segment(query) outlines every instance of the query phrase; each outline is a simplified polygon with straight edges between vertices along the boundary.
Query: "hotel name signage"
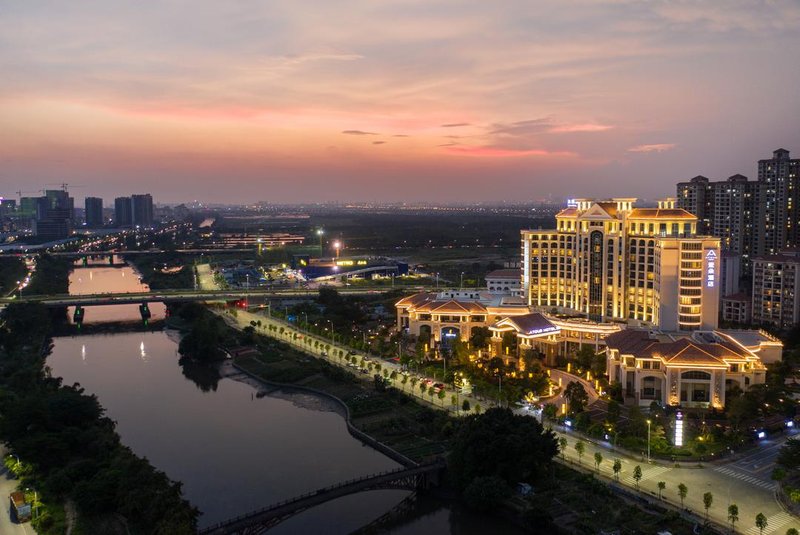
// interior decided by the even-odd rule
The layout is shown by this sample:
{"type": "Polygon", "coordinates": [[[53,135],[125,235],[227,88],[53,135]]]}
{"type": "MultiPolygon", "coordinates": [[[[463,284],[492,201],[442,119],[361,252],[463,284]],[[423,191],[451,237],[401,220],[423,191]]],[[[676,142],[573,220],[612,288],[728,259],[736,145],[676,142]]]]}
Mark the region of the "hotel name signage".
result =
{"type": "Polygon", "coordinates": [[[718,256],[715,250],[709,249],[706,253],[705,257],[706,261],[706,268],[705,273],[706,287],[710,288],[714,288],[718,279],[717,280],[718,268],[718,256]]]}

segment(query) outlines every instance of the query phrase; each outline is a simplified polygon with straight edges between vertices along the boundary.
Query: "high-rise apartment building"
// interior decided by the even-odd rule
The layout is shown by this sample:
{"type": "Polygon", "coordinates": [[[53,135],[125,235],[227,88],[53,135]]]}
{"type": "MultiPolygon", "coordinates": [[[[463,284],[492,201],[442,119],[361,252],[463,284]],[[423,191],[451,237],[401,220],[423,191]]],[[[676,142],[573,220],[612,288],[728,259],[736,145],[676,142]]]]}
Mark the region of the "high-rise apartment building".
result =
{"type": "Polygon", "coordinates": [[[556,230],[522,230],[523,262],[522,283],[528,305],[545,310],[556,309],[584,314],[598,321],[628,320],[670,331],[716,328],[719,304],[720,248],[718,239],[697,234],[698,218],[685,210],[674,208],[674,198],[661,201],[658,208],[636,208],[631,197],[606,200],[576,199],[556,216],[556,230]]]}
{"type": "Polygon", "coordinates": [[[780,327],[788,327],[800,322],[800,252],[795,249],[784,251],[780,254],[754,258],[753,264],[752,318],[755,323],[771,323],[780,327]]]}
{"type": "Polygon", "coordinates": [[[710,180],[702,175],[698,175],[687,182],[681,182],[677,184],[677,188],[676,207],[687,211],[696,216],[698,220],[697,227],[697,233],[708,233],[711,229],[711,219],[713,215],[713,202],[714,198],[710,180]]]}
{"type": "Polygon", "coordinates": [[[93,197],[85,197],[85,216],[86,226],[90,228],[97,228],[102,227],[104,223],[103,218],[103,202],[101,198],[93,197]]]}
{"type": "Polygon", "coordinates": [[[151,194],[135,194],[131,196],[132,208],[132,225],[144,228],[152,227],[153,223],[153,202],[151,194]]]}
{"type": "Polygon", "coordinates": [[[37,198],[33,229],[35,235],[46,240],[56,240],[66,238],[72,233],[72,223],[74,215],[74,200],[66,190],[45,190],[45,196],[37,198]]]}
{"type": "Polygon", "coordinates": [[[117,197],[115,200],[114,223],[116,227],[122,227],[131,226],[133,222],[132,209],[132,202],[131,197],[117,197]]]}
{"type": "Polygon", "coordinates": [[[756,255],[773,255],[786,248],[800,246],[800,230],[797,225],[800,220],[800,211],[798,195],[800,188],[800,159],[791,159],[789,151],[784,149],[775,150],[771,159],[758,161],[758,181],[764,185],[762,204],[765,213],[763,223],[758,229],[756,255]]]}
{"type": "Polygon", "coordinates": [[[755,253],[757,229],[763,226],[764,214],[762,207],[764,186],[760,182],[750,181],[744,175],[736,174],[723,181],[712,182],[706,177],[698,176],[687,182],[677,183],[677,206],[697,216],[698,220],[698,233],[704,233],[720,238],[722,249],[743,257],[745,261],[743,268],[747,271],[749,267],[749,260],[755,253]]]}

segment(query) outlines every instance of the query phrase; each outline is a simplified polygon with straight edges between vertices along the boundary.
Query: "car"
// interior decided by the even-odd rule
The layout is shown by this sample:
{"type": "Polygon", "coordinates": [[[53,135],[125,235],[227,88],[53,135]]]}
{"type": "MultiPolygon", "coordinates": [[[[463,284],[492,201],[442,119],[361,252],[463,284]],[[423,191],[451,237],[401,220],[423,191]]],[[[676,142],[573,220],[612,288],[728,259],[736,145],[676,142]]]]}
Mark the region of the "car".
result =
{"type": "Polygon", "coordinates": [[[348,354],[352,356],[357,355],[357,352],[354,350],[350,350],[348,354]]]}
{"type": "Polygon", "coordinates": [[[320,354],[321,356],[326,357],[328,356],[328,352],[326,351],[322,351],[320,354]]]}

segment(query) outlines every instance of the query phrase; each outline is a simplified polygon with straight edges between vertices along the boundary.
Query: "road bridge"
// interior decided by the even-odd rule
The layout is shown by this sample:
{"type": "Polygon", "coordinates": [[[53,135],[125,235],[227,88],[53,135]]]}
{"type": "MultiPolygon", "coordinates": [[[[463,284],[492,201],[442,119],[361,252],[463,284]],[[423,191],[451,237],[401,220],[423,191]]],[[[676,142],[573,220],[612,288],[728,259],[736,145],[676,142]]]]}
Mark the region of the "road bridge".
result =
{"type": "Polygon", "coordinates": [[[440,475],[445,467],[444,461],[440,461],[389,471],[354,479],[304,494],[231,519],[199,531],[199,535],[256,535],[267,531],[285,520],[310,508],[347,495],[374,490],[406,490],[413,491],[424,490],[438,485],[440,475]]]}
{"type": "MultiPolygon", "coordinates": [[[[162,302],[166,303],[175,302],[202,301],[230,301],[248,298],[281,299],[288,299],[315,296],[319,293],[319,288],[309,289],[302,288],[298,289],[266,289],[206,290],[157,290],[145,292],[88,294],[84,295],[34,295],[0,299],[0,305],[14,303],[39,303],[49,306],[94,306],[162,302]]],[[[379,294],[392,290],[383,286],[381,287],[335,288],[341,295],[358,295],[379,294]]]]}

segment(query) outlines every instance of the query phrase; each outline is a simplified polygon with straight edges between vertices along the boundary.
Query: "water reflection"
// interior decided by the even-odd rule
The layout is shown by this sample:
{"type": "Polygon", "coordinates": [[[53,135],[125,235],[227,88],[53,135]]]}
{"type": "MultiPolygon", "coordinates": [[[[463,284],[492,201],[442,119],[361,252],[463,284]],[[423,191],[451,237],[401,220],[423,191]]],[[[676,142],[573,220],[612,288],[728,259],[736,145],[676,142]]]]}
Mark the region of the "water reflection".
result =
{"type": "Polygon", "coordinates": [[[203,392],[217,391],[220,375],[216,364],[199,362],[190,358],[182,357],[179,362],[183,376],[190,380],[203,392]]]}

